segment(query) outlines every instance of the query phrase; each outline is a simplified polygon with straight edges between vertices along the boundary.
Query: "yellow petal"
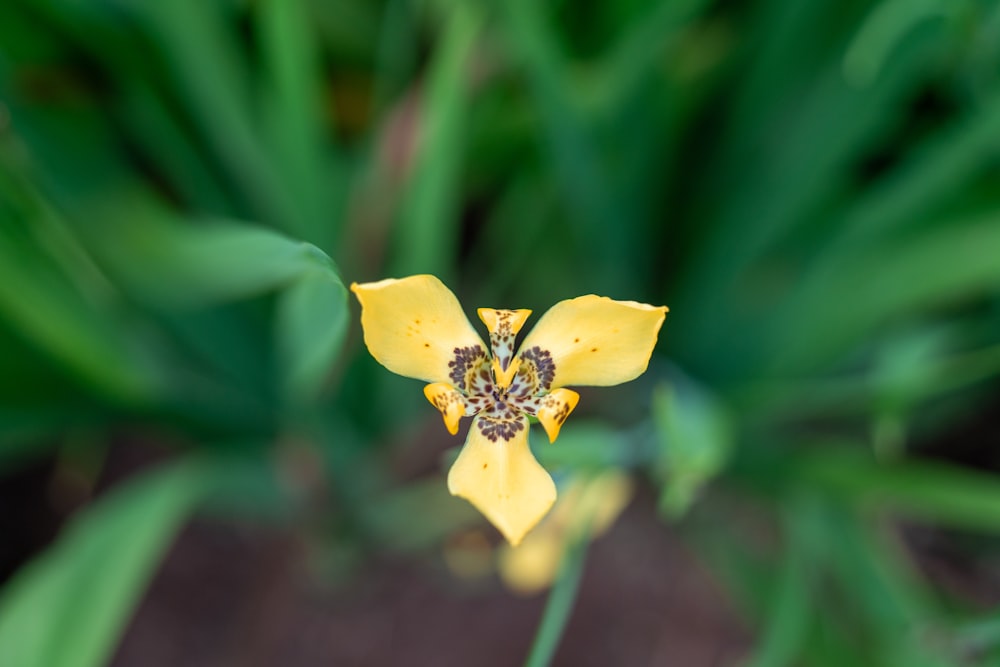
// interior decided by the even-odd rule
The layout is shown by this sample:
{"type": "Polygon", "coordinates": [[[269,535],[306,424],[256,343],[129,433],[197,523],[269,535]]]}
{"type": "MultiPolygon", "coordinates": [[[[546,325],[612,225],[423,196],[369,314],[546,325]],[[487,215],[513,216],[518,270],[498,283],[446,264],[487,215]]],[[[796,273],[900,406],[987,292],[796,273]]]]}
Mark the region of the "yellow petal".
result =
{"type": "Polygon", "coordinates": [[[431,382],[446,382],[460,387],[465,374],[464,364],[472,358],[485,357],[486,348],[468,320],[454,294],[436,277],[429,275],[416,275],[401,279],[388,279],[373,283],[350,285],[362,306],[361,321],[366,345],[374,358],[388,369],[398,374],[431,382]]]}
{"type": "Polygon", "coordinates": [[[559,388],[539,399],[540,406],[537,412],[537,417],[548,435],[550,443],[555,441],[563,424],[568,416],[575,408],[579,400],[579,394],[569,389],[559,388]]]}
{"type": "Polygon", "coordinates": [[[501,310],[489,308],[480,308],[476,311],[480,318],[486,325],[491,335],[494,334],[504,335],[511,334],[516,335],[520,330],[532,311],[528,309],[506,310],[501,310]]]}
{"type": "Polygon", "coordinates": [[[505,422],[493,421],[480,416],[474,420],[467,441],[448,475],[448,488],[452,494],[469,500],[504,536],[515,547],[549,510],[556,499],[556,488],[550,476],[535,459],[528,446],[528,422],[526,416],[505,422]]]}
{"type": "Polygon", "coordinates": [[[534,595],[551,586],[557,573],[564,551],[564,541],[561,534],[541,528],[528,536],[518,548],[501,547],[498,552],[497,569],[505,585],[515,593],[526,596],[534,595]]]}
{"type": "Polygon", "coordinates": [[[645,371],[657,339],[657,335],[668,309],[630,301],[617,301],[604,297],[589,295],[556,303],[539,321],[521,345],[519,356],[523,364],[531,363],[535,366],[542,390],[571,385],[610,386],[634,379],[645,371]]]}
{"type": "Polygon", "coordinates": [[[460,419],[467,414],[468,405],[463,394],[448,383],[433,383],[425,386],[424,391],[425,396],[441,413],[446,427],[451,435],[455,435],[458,430],[460,419]]]}
{"type": "Polygon", "coordinates": [[[514,356],[514,344],[516,336],[530,315],[532,311],[527,309],[511,310],[500,310],[489,308],[481,308],[477,311],[480,318],[488,328],[492,352],[492,367],[495,380],[498,387],[504,389],[509,386],[518,369],[518,363],[514,356]]]}
{"type": "Polygon", "coordinates": [[[632,482],[628,476],[617,470],[609,470],[591,478],[574,476],[560,492],[558,502],[537,528],[531,532],[517,548],[503,546],[498,549],[498,571],[505,584],[516,593],[531,595],[549,587],[555,578],[567,544],[572,540],[593,539],[607,531],[628,504],[632,496],[632,482]]]}
{"type": "Polygon", "coordinates": [[[609,470],[585,482],[567,521],[567,526],[570,531],[588,530],[590,536],[597,537],[606,532],[631,501],[633,494],[633,484],[629,476],[617,470],[609,470]]]}

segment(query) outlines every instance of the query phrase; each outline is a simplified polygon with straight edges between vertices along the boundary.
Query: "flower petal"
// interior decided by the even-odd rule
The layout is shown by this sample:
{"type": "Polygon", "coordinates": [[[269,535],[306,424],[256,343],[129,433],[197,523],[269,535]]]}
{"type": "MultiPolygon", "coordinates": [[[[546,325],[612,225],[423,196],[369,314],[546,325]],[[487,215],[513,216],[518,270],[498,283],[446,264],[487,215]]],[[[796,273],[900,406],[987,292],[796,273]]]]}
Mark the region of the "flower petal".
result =
{"type": "Polygon", "coordinates": [[[634,379],[645,371],[657,339],[657,335],[668,309],[630,301],[616,301],[606,297],[587,295],[557,303],[539,321],[523,342],[518,355],[522,364],[531,364],[539,382],[539,391],[570,385],[610,386],[634,379]]]}
{"type": "Polygon", "coordinates": [[[503,389],[508,387],[517,370],[514,346],[515,338],[532,311],[526,309],[512,310],[500,310],[489,308],[481,308],[477,311],[480,318],[488,328],[492,352],[492,368],[497,385],[503,389]]]}
{"type": "Polygon", "coordinates": [[[510,421],[492,420],[478,415],[473,421],[467,441],[449,473],[448,488],[452,494],[469,500],[505,537],[515,547],[549,510],[556,499],[556,489],[551,477],[535,459],[528,446],[528,419],[522,416],[510,421]]]}
{"type": "Polygon", "coordinates": [[[537,417],[548,435],[550,443],[555,441],[563,424],[568,416],[575,408],[579,400],[579,394],[571,389],[560,388],[553,391],[537,400],[539,406],[537,410],[537,417]]]}
{"type": "Polygon", "coordinates": [[[401,279],[388,279],[377,282],[350,285],[362,306],[361,320],[366,345],[374,358],[388,369],[398,374],[431,382],[447,382],[461,389],[473,359],[486,359],[486,347],[468,320],[454,294],[436,277],[429,275],[416,275],[401,279]]]}
{"type": "Polygon", "coordinates": [[[586,533],[592,540],[606,532],[626,507],[633,496],[633,486],[629,476],[615,469],[610,469],[591,478],[575,475],[561,488],[558,501],[547,517],[524,540],[518,548],[502,547],[498,549],[497,568],[504,583],[515,592],[524,595],[532,595],[552,585],[569,542],[579,540],[586,533]]]}
{"type": "Polygon", "coordinates": [[[464,416],[471,416],[474,412],[465,395],[448,383],[432,383],[425,386],[424,393],[429,402],[441,412],[446,427],[451,435],[455,435],[458,430],[460,419],[464,416]]]}
{"type": "Polygon", "coordinates": [[[516,594],[524,596],[530,596],[542,592],[552,584],[557,574],[565,548],[562,531],[544,529],[550,524],[547,520],[538,530],[534,532],[517,548],[501,547],[497,554],[497,570],[504,584],[516,594]]]}

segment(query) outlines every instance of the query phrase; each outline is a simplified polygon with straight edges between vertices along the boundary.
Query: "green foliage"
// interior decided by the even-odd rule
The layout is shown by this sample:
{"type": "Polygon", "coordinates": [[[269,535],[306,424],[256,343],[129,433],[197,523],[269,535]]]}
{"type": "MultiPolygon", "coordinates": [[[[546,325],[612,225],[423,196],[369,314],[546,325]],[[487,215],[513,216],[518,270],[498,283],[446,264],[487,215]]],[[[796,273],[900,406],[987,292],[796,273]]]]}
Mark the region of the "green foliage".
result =
{"type": "MultiPolygon", "coordinates": [[[[67,667],[105,662],[165,548],[204,490],[203,456],[225,449],[237,468],[272,472],[286,456],[306,460],[286,488],[261,475],[218,487],[207,505],[278,517],[296,527],[319,512],[324,536],[347,554],[382,549],[421,558],[476,518],[434,475],[400,481],[386,463],[394,451],[422,446],[415,421],[436,419],[414,384],[388,377],[365,353],[345,284],[418,272],[440,274],[469,306],[532,307],[536,317],[555,301],[589,292],[671,306],[646,377],[622,388],[588,390],[554,446],[536,444],[539,459],[554,472],[621,467],[654,487],[663,515],[715,571],[758,635],[749,666],[996,664],[1000,651],[997,620],[920,572],[899,525],[978,533],[988,542],[1000,534],[1000,480],[993,464],[967,469],[928,449],[996,401],[1000,371],[1000,212],[995,161],[1000,141],[1000,3],[990,0],[845,2],[633,0],[627,2],[263,0],[249,4],[219,0],[10,0],[0,4],[0,472],[10,472],[86,434],[98,452],[126,425],[141,441],[170,448],[173,468],[138,475],[96,501],[0,592],[0,662],[67,667]],[[323,508],[310,503],[317,487],[330,491],[323,508]]],[[[531,663],[550,661],[572,608],[587,543],[570,545],[531,663]]],[[[991,460],[984,426],[970,445],[976,461],[991,460]]]]}
{"type": "Polygon", "coordinates": [[[0,608],[0,659],[3,663],[28,667],[96,667],[106,663],[132,610],[177,530],[207,491],[207,469],[190,462],[137,478],[94,505],[68,527],[58,542],[7,586],[0,608]]]}

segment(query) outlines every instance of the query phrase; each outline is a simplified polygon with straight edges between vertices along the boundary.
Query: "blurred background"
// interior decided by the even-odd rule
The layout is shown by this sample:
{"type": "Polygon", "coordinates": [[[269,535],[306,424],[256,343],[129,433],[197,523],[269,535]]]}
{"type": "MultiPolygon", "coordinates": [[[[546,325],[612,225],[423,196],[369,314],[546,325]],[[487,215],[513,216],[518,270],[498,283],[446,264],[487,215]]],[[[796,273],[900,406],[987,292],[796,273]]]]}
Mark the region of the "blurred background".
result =
{"type": "Polygon", "coordinates": [[[612,0],[575,3],[564,0],[5,0],[0,5],[0,666],[9,667],[352,665],[594,665],[903,666],[1000,665],[1000,72],[1000,4],[991,0],[612,0]],[[536,454],[560,484],[560,500],[550,517],[513,553],[469,505],[448,495],[444,476],[465,436],[450,437],[417,382],[394,376],[368,356],[346,284],[427,272],[453,287],[470,315],[480,306],[534,309],[536,319],[555,301],[591,293],[671,307],[647,374],[622,387],[587,389],[556,445],[534,433],[536,454]]]}

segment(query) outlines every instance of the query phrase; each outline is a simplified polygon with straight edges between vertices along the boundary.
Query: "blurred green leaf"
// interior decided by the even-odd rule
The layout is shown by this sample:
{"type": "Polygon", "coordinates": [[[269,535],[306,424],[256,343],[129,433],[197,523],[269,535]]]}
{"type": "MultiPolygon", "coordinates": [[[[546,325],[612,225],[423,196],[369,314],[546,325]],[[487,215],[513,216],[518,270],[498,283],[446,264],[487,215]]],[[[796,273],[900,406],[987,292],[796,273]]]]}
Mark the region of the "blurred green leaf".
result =
{"type": "Polygon", "coordinates": [[[171,540],[206,488],[205,469],[190,463],[167,468],[138,478],[115,490],[76,518],[54,546],[19,573],[0,596],[0,663],[20,667],[96,667],[107,664],[132,610],[171,540]]]}
{"type": "Polygon", "coordinates": [[[849,617],[855,627],[867,629],[873,635],[868,639],[874,659],[885,666],[910,665],[917,667],[946,667],[953,663],[945,658],[937,648],[928,644],[919,631],[930,622],[928,598],[918,585],[908,562],[885,539],[856,515],[835,507],[829,507],[817,533],[821,539],[817,555],[824,560],[840,586],[847,592],[852,605],[849,617]]]}
{"type": "Polygon", "coordinates": [[[522,66],[541,118],[540,141],[547,152],[566,207],[575,222],[569,229],[573,242],[590,270],[578,280],[595,282],[605,292],[633,287],[635,278],[634,272],[621,270],[627,266],[634,266],[635,259],[629,255],[631,227],[620,222],[630,218],[630,202],[616,198],[590,126],[590,120],[579,102],[557,34],[547,23],[543,5],[529,0],[513,0],[502,4],[502,16],[507,26],[506,35],[511,51],[522,66]]]}
{"type": "Polygon", "coordinates": [[[733,447],[735,435],[733,424],[723,404],[707,390],[688,378],[682,378],[675,384],[658,388],[653,397],[653,413],[659,444],[659,472],[663,479],[659,507],[670,516],[677,517],[685,514],[704,484],[714,477],[725,464],[733,447]]]}
{"type": "Polygon", "coordinates": [[[315,398],[327,376],[340,349],[347,329],[349,313],[346,290],[335,274],[330,271],[314,270],[305,273],[280,295],[276,322],[277,330],[276,335],[285,394],[287,399],[294,404],[315,398]]]}
{"type": "Polygon", "coordinates": [[[462,167],[466,132],[464,120],[471,97],[472,73],[468,67],[474,55],[483,18],[475,3],[456,3],[450,6],[443,36],[431,63],[420,106],[416,157],[410,169],[410,180],[396,229],[394,259],[391,272],[395,275],[430,272],[449,280],[458,250],[462,167]]]}
{"type": "Polygon", "coordinates": [[[253,225],[219,221],[196,224],[175,218],[142,199],[118,201],[118,210],[106,217],[100,233],[92,238],[96,251],[112,272],[145,300],[172,306],[198,306],[233,300],[283,288],[304,272],[319,266],[333,266],[326,255],[310,244],[294,240],[274,231],[253,225]]]}
{"type": "Polygon", "coordinates": [[[782,462],[772,461],[766,465],[773,470],[765,476],[773,482],[777,478],[822,490],[852,505],[869,510],[893,511],[915,519],[954,527],[1000,533],[1000,482],[994,475],[952,465],[942,461],[934,462],[909,461],[890,463],[881,463],[856,447],[815,446],[787,454],[782,462]]]}
{"type": "Polygon", "coordinates": [[[884,0],[873,4],[873,9],[865,19],[845,54],[843,64],[844,74],[850,83],[859,87],[873,85],[880,70],[884,66],[892,51],[907,33],[924,21],[950,16],[963,3],[938,0],[884,0]]]}
{"type": "MultiPolygon", "coordinates": [[[[736,112],[726,117],[733,124],[719,148],[718,166],[708,171],[701,196],[712,223],[704,227],[704,241],[693,249],[695,256],[676,302],[677,310],[693,310],[697,316],[677,322],[678,333],[696,356],[721,378],[758,374],[761,356],[776,357],[769,333],[757,333],[760,312],[770,317],[770,304],[786,302],[770,281],[799,267],[783,265],[771,255],[785,243],[805,237],[807,250],[800,261],[809,264],[809,274],[817,273],[810,251],[817,248],[825,260],[831,254],[827,238],[854,224],[841,220],[853,214],[837,212],[830,223],[821,223],[840,202],[858,168],[884,140],[883,133],[897,124],[931,64],[939,59],[945,44],[940,30],[920,31],[900,46],[881,74],[877,85],[857,89],[844,79],[839,56],[856,26],[846,19],[861,6],[839,12],[826,3],[811,3],[790,9],[781,1],[766,4],[773,12],[762,12],[758,19],[776,21],[777,42],[770,43],[772,28],[761,22],[764,56],[752,58],[748,76],[737,85],[736,112]],[[726,341],[729,330],[726,321],[735,318],[747,321],[743,334],[737,341],[726,341]],[[727,308],[698,309],[698,303],[725,301],[727,308]]],[[[848,194],[843,206],[853,207],[856,197],[848,194]]]]}
{"type": "Polygon", "coordinates": [[[322,123],[323,101],[321,91],[322,76],[321,62],[311,4],[305,0],[265,0],[256,7],[261,43],[266,89],[262,99],[271,146],[280,166],[279,173],[286,188],[292,193],[303,238],[330,251],[339,224],[342,185],[335,181],[324,159],[324,149],[329,150],[322,123]]]}
{"type": "Polygon", "coordinates": [[[624,467],[630,467],[637,464],[640,454],[627,435],[599,421],[590,421],[573,420],[561,429],[557,440],[553,443],[548,443],[544,433],[536,430],[536,434],[531,437],[535,444],[532,449],[540,462],[547,467],[557,468],[561,466],[596,469],[624,467]]]}
{"type": "Polygon", "coordinates": [[[1000,227],[993,213],[982,218],[943,225],[909,238],[865,248],[856,255],[843,258],[836,273],[817,273],[798,285],[793,296],[785,301],[769,327],[781,355],[775,355],[771,363],[775,371],[814,366],[854,342],[861,340],[879,325],[928,309],[939,308],[995,290],[1000,283],[1000,227]]]}
{"type": "Polygon", "coordinates": [[[812,596],[809,561],[811,557],[807,533],[815,518],[810,511],[810,503],[801,501],[788,504],[783,521],[785,542],[783,559],[778,567],[778,580],[775,585],[758,646],[752,657],[747,663],[747,667],[780,667],[786,665],[795,665],[800,654],[815,612],[812,596]]]}
{"type": "Polygon", "coordinates": [[[133,0],[118,0],[118,4],[132,15],[140,28],[156,45],[165,63],[176,94],[176,102],[185,107],[200,133],[201,139],[209,145],[235,183],[243,200],[249,203],[258,218],[305,238],[307,232],[271,153],[261,139],[259,123],[252,112],[250,65],[246,61],[232,23],[226,21],[222,3],[193,0],[177,0],[167,3],[150,3],[133,0]]]}
{"type": "Polygon", "coordinates": [[[51,356],[100,392],[124,402],[141,401],[152,393],[156,380],[154,369],[146,363],[127,334],[128,329],[116,302],[90,264],[48,218],[49,214],[33,197],[19,188],[0,167],[0,314],[30,343],[51,356]]]}

